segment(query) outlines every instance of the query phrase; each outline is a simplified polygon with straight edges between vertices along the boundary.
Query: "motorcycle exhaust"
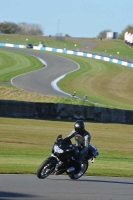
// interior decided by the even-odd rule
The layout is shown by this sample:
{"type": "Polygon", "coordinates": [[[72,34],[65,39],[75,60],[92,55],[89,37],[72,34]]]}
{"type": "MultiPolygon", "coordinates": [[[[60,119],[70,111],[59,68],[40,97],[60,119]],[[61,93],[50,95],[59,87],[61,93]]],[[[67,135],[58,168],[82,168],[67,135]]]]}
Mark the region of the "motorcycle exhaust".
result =
{"type": "Polygon", "coordinates": [[[67,169],[67,172],[70,173],[75,171],[75,168],[73,167],[71,167],[67,169]]]}

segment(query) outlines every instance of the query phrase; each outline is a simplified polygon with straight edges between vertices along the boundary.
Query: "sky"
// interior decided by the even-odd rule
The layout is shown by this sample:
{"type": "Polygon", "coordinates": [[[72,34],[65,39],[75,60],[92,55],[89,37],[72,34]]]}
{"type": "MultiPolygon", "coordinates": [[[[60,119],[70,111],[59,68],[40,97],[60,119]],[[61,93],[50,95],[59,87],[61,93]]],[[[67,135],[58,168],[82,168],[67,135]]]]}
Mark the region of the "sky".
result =
{"type": "Polygon", "coordinates": [[[129,25],[133,25],[133,0],[0,0],[0,23],[5,21],[8,22],[12,22],[19,23],[24,22],[32,24],[37,24],[41,27],[43,31],[46,36],[52,35],[53,36],[60,32],[63,35],[67,34],[72,37],[84,37],[91,38],[96,37],[101,31],[106,30],[110,30],[119,34],[129,25]]]}

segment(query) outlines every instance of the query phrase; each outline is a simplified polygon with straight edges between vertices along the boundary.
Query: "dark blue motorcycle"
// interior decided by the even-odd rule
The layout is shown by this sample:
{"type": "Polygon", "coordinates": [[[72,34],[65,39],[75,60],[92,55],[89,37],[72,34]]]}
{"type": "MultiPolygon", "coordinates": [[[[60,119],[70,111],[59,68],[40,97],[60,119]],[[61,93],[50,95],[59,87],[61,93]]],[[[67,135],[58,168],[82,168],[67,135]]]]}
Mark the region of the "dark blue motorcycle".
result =
{"type": "Polygon", "coordinates": [[[87,170],[89,165],[89,161],[92,162],[94,162],[94,158],[95,158],[99,155],[98,150],[95,146],[90,145],[87,153],[84,158],[85,158],[84,161],[79,162],[78,157],[78,156],[80,149],[71,142],[72,141],[66,138],[64,138],[63,140],[62,135],[59,135],[56,140],[52,148],[52,153],[39,167],[37,171],[37,176],[39,179],[43,179],[47,177],[51,174],[58,175],[65,173],[72,179],[77,179],[81,177],[87,170]]]}

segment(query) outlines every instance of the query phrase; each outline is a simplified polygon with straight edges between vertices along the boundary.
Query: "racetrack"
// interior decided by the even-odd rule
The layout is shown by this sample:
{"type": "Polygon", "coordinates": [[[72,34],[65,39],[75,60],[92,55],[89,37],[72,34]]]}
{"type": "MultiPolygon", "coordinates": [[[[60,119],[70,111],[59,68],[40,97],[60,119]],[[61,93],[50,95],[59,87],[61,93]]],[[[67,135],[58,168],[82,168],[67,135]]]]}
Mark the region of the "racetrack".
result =
{"type": "Polygon", "coordinates": [[[0,175],[0,199],[20,200],[21,199],[35,199],[39,200],[43,199],[48,200],[69,200],[67,199],[76,200],[129,200],[133,200],[133,178],[124,178],[102,177],[94,177],[84,176],[77,180],[72,180],[66,175],[62,175],[58,176],[52,175],[42,180],[38,179],[36,175],[24,175],[0,175]]]}
{"type": "Polygon", "coordinates": [[[30,91],[31,92],[35,92],[41,94],[50,95],[65,96],[70,95],[56,90],[51,86],[51,82],[65,74],[78,69],[79,67],[79,65],[75,62],[66,58],[64,58],[60,56],[49,54],[45,52],[25,49],[7,48],[5,49],[16,51],[27,53],[34,56],[42,59],[47,65],[47,66],[39,70],[34,71],[24,74],[17,76],[12,79],[12,84],[19,88],[30,91]]]}

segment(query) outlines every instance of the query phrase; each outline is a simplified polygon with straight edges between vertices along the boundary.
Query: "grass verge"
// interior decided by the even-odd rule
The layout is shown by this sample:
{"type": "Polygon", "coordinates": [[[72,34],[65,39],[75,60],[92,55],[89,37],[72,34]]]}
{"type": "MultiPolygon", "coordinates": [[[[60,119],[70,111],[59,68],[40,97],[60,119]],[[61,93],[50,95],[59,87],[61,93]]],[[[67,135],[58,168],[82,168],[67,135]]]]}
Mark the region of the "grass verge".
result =
{"type": "Polygon", "coordinates": [[[116,39],[114,40],[105,39],[101,40],[98,40],[97,43],[97,45],[91,50],[99,54],[100,53],[101,53],[107,56],[117,58],[121,60],[123,60],[133,62],[133,48],[132,48],[124,43],[124,42],[125,41],[116,39]]]}
{"type": "Polygon", "coordinates": [[[68,93],[72,93],[72,91],[76,91],[77,96],[81,97],[81,98],[85,95],[87,95],[89,100],[92,102],[97,102],[100,106],[105,107],[128,109],[133,110],[133,76],[133,69],[129,67],[122,66],[117,64],[113,64],[109,62],[102,61],[98,61],[94,59],[89,59],[89,58],[66,55],[64,56],[66,57],[73,60],[79,64],[80,65],[80,69],[72,73],[68,74],[62,79],[57,83],[59,87],[60,88],[64,91],[68,93]]]}
{"type": "Polygon", "coordinates": [[[42,68],[44,66],[36,57],[32,56],[23,53],[8,51],[10,50],[0,49],[0,81],[6,82],[11,80],[10,79],[18,75],[28,72],[38,69],[42,68]]]}
{"type": "MultiPolygon", "coordinates": [[[[27,173],[34,174],[42,161],[51,154],[51,149],[54,142],[58,134],[62,134],[64,138],[73,128],[73,121],[69,122],[63,121],[37,120],[22,119],[0,118],[0,161],[0,173],[27,173]]],[[[126,177],[133,177],[133,138],[133,125],[117,124],[113,124],[93,123],[85,121],[86,129],[90,132],[92,137],[91,144],[95,145],[98,149],[100,154],[96,159],[94,163],[90,163],[89,168],[85,175],[115,176],[126,177]]]]}

